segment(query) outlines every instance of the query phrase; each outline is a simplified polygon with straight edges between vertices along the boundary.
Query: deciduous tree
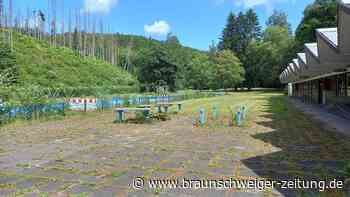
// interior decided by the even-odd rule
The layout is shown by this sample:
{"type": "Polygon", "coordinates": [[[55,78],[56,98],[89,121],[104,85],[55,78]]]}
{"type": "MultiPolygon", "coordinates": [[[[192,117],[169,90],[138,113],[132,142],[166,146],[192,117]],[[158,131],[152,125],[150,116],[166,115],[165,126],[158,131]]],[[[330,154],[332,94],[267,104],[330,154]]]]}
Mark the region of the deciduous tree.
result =
{"type": "Polygon", "coordinates": [[[302,49],[304,43],[311,42],[315,42],[316,38],[315,29],[320,28],[337,27],[337,0],[316,0],[315,2],[305,8],[304,12],[304,16],[296,31],[296,39],[298,42],[298,49],[302,49]]]}

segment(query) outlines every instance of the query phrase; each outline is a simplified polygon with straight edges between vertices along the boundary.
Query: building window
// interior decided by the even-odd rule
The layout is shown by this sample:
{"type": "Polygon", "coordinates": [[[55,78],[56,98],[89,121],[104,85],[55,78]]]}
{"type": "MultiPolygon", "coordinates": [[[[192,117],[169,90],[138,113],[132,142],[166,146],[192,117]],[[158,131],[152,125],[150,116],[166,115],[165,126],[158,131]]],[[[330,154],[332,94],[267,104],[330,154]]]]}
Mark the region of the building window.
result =
{"type": "Polygon", "coordinates": [[[319,93],[319,89],[318,85],[319,81],[318,80],[314,80],[313,82],[312,80],[312,102],[314,103],[318,103],[319,93]]]}
{"type": "Polygon", "coordinates": [[[345,74],[341,74],[336,77],[337,85],[336,83],[337,88],[336,95],[340,97],[346,96],[347,94],[347,75],[345,74]]]}

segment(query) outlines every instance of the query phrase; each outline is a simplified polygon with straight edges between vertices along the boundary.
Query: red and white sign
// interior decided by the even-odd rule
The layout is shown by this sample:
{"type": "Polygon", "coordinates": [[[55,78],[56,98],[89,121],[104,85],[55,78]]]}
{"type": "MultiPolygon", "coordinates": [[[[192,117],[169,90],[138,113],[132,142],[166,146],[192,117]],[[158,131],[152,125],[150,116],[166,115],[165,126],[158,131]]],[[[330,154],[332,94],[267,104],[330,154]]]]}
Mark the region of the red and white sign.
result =
{"type": "Polygon", "coordinates": [[[96,100],[98,99],[92,98],[72,98],[70,99],[69,100],[69,104],[74,104],[72,105],[77,104],[85,104],[83,103],[90,104],[96,104],[96,100]]]}

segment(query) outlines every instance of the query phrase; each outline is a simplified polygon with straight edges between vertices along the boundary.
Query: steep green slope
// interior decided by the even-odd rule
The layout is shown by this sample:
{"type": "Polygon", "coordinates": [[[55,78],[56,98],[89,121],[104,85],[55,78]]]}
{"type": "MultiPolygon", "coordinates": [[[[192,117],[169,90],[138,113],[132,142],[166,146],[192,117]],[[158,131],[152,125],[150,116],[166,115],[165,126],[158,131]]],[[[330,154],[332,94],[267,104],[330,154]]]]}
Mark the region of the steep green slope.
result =
{"type": "MultiPolygon", "coordinates": [[[[151,81],[153,85],[160,85],[157,83],[165,80],[168,87],[173,90],[190,89],[195,87],[189,82],[193,77],[189,74],[193,64],[193,60],[199,55],[208,56],[208,52],[201,51],[193,48],[183,46],[180,42],[171,40],[161,41],[156,40],[139,36],[117,34],[113,37],[118,43],[119,66],[124,68],[127,64],[127,69],[136,76],[137,76],[140,81],[142,90],[149,89],[150,84],[145,82],[144,71],[148,70],[150,62],[156,63],[154,56],[157,51],[161,53],[160,56],[164,56],[160,59],[165,60],[167,65],[174,65],[175,72],[175,76],[166,75],[166,81],[163,77],[157,77],[151,81]],[[174,83],[169,81],[170,77],[175,79],[174,83]],[[129,49],[131,44],[132,49],[130,53],[129,49]],[[160,78],[163,78],[161,81],[160,78]]],[[[163,67],[166,70],[170,70],[164,64],[159,66],[163,67]]],[[[159,73],[155,71],[154,75],[159,75],[159,73]]],[[[160,74],[164,76],[164,73],[160,74]]]]}
{"type": "MultiPolygon", "coordinates": [[[[132,50],[131,57],[132,60],[136,59],[137,54],[141,51],[146,50],[150,48],[155,47],[160,45],[165,46],[167,45],[165,41],[161,41],[150,38],[142,37],[144,36],[130,35],[120,34],[117,34],[113,35],[113,39],[115,39],[119,49],[120,54],[119,55],[120,61],[123,65],[125,58],[126,54],[128,51],[128,47],[131,45],[132,50]]],[[[182,46],[180,43],[178,46],[180,51],[189,55],[195,53],[205,53],[204,51],[200,51],[200,50],[188,47],[182,46]]]]}
{"type": "MultiPolygon", "coordinates": [[[[101,52],[111,47],[111,43],[114,43],[115,56],[117,60],[118,67],[125,68],[128,63],[128,69],[131,73],[136,74],[135,72],[141,65],[137,65],[137,59],[146,51],[152,48],[157,47],[164,47],[164,49],[175,56],[179,56],[180,53],[189,56],[194,53],[207,53],[193,48],[182,46],[181,43],[170,43],[166,40],[162,41],[137,35],[130,35],[117,33],[113,34],[108,33],[102,34],[98,34],[94,35],[90,33],[84,33],[81,38],[82,39],[80,45],[84,43],[85,47],[91,50],[95,47],[95,55],[101,57],[101,52]]],[[[72,38],[73,45],[78,45],[79,42],[74,44],[74,39],[80,39],[78,35],[66,33],[66,40],[72,38]]],[[[58,35],[59,43],[63,43],[63,39],[62,35],[58,35]]],[[[82,46],[73,46],[73,48],[82,48],[82,46]]]]}
{"type": "Polygon", "coordinates": [[[77,55],[70,49],[59,47],[50,47],[47,42],[37,40],[30,37],[15,33],[13,42],[14,52],[19,69],[19,84],[22,86],[29,85],[36,85],[44,87],[52,87],[93,88],[97,87],[102,88],[109,93],[116,93],[122,91],[133,91],[137,90],[139,84],[136,78],[127,72],[122,70],[120,67],[112,65],[102,61],[91,58],[83,58],[77,55]]]}

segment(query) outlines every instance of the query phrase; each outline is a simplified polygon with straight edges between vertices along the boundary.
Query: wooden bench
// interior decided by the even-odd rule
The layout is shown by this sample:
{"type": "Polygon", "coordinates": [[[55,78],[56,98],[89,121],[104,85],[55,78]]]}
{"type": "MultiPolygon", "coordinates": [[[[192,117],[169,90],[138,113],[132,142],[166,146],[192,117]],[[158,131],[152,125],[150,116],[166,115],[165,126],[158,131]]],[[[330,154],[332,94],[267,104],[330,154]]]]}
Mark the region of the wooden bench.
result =
{"type": "Polygon", "coordinates": [[[140,105],[138,106],[137,107],[137,108],[141,108],[142,109],[147,108],[151,108],[153,106],[149,105],[140,105]]]}
{"type": "Polygon", "coordinates": [[[125,113],[133,112],[137,113],[138,112],[142,112],[145,117],[145,118],[149,118],[150,113],[151,109],[149,108],[116,108],[116,122],[123,122],[125,119],[125,113]]]}

